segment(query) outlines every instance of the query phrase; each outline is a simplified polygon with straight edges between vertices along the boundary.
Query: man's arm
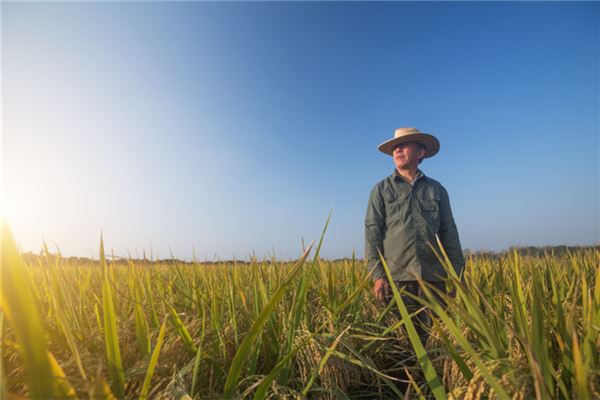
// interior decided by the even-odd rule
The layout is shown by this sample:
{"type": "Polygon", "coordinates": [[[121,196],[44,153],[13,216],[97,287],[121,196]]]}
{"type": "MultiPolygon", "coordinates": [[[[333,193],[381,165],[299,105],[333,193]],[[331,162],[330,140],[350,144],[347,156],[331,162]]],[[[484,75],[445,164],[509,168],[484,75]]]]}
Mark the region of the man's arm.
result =
{"type": "Polygon", "coordinates": [[[440,239],[449,259],[453,266],[458,276],[465,267],[465,261],[464,259],[457,229],[452,213],[448,194],[445,188],[442,188],[442,196],[440,204],[440,239]]]}
{"type": "Polygon", "coordinates": [[[385,231],[385,205],[380,190],[379,184],[372,189],[369,199],[365,220],[365,255],[368,261],[368,270],[370,271],[374,268],[372,278],[373,282],[386,277],[381,264],[378,250],[383,253],[383,242],[385,231]]]}

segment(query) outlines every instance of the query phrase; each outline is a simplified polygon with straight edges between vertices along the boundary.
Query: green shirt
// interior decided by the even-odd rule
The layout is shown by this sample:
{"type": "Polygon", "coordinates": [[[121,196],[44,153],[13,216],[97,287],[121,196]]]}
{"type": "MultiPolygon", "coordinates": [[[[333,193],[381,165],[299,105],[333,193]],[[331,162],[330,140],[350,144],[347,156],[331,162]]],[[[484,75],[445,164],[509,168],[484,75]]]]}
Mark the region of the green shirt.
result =
{"type": "Polygon", "coordinates": [[[447,190],[438,182],[426,176],[419,169],[416,178],[412,185],[395,170],[393,174],[387,177],[375,185],[370,194],[365,221],[365,254],[368,261],[369,270],[374,269],[373,280],[385,277],[378,253],[378,249],[382,252],[392,275],[394,281],[402,281],[415,280],[413,273],[428,281],[440,281],[447,275],[441,264],[427,243],[430,242],[440,254],[435,235],[437,234],[456,272],[460,275],[465,263],[456,226],[452,214],[447,190]]]}

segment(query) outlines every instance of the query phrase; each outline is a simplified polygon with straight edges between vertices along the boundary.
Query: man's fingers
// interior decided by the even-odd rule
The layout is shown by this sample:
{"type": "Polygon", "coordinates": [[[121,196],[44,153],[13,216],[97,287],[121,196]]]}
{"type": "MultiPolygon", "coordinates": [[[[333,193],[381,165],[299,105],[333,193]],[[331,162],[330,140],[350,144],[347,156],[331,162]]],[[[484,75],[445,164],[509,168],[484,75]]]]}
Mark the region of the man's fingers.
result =
{"type": "Polygon", "coordinates": [[[385,290],[384,286],[380,285],[379,285],[375,287],[375,291],[374,289],[376,299],[382,301],[384,300],[385,293],[384,289],[385,290]]]}
{"type": "Polygon", "coordinates": [[[388,300],[391,295],[391,288],[388,282],[383,279],[379,279],[375,282],[374,289],[375,298],[381,301],[385,301],[388,300]]]}

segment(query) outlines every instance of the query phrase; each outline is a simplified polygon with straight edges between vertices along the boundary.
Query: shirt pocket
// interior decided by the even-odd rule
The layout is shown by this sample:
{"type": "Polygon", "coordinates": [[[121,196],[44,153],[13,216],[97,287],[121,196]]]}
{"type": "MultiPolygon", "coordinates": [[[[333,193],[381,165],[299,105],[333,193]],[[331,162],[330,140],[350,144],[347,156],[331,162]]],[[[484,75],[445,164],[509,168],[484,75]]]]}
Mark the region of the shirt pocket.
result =
{"type": "Polygon", "coordinates": [[[408,193],[398,193],[392,190],[387,190],[383,192],[383,197],[385,202],[386,214],[386,222],[388,225],[403,218],[403,214],[404,214],[407,208],[408,200],[408,193]]]}
{"type": "Polygon", "coordinates": [[[441,200],[441,195],[434,193],[428,193],[418,197],[421,210],[427,212],[432,212],[439,213],[440,204],[441,200]]]}
{"type": "Polygon", "coordinates": [[[440,208],[441,196],[436,193],[425,193],[418,196],[419,209],[420,209],[422,217],[424,218],[428,226],[432,231],[437,233],[439,229],[440,225],[440,208]]]}

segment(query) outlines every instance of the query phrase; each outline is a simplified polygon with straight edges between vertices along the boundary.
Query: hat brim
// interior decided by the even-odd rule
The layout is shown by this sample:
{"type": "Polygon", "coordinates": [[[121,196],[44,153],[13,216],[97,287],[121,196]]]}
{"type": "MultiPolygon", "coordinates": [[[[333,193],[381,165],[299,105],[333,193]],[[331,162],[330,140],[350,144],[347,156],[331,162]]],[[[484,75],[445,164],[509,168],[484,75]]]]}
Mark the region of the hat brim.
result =
{"type": "Polygon", "coordinates": [[[440,144],[438,140],[435,136],[425,133],[415,133],[413,134],[409,134],[398,138],[394,138],[387,141],[383,143],[378,146],[378,150],[386,154],[391,156],[393,152],[393,148],[398,144],[406,142],[417,142],[422,144],[425,148],[426,153],[424,158],[432,157],[439,152],[440,144]]]}

